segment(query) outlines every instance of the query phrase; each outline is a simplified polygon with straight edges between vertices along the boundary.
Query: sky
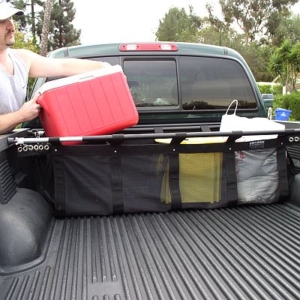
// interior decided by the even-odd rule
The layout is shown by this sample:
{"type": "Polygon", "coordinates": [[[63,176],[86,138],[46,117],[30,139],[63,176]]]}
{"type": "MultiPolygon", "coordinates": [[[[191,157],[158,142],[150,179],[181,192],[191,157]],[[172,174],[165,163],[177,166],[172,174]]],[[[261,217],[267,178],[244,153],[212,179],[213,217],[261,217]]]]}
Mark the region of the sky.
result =
{"type": "MultiPolygon", "coordinates": [[[[220,11],[218,6],[219,0],[151,0],[147,1],[143,0],[73,0],[74,6],[76,10],[76,15],[73,23],[76,29],[81,29],[81,44],[91,44],[117,42],[147,42],[155,41],[155,33],[159,25],[159,20],[162,20],[171,7],[184,8],[188,14],[188,8],[192,4],[195,14],[202,17],[208,14],[205,6],[206,2],[212,4],[215,8],[215,12],[220,11]]],[[[293,9],[294,13],[300,13],[300,2],[293,9]]]]}
{"type": "Polygon", "coordinates": [[[213,4],[218,2],[218,0],[157,0],[151,0],[149,1],[141,0],[73,0],[74,6],[76,10],[76,15],[73,23],[76,29],[81,29],[81,44],[91,44],[111,42],[140,42],[155,41],[155,33],[159,25],[159,20],[162,20],[171,7],[184,8],[188,12],[189,5],[194,6],[194,11],[197,15],[202,16],[206,15],[205,3],[210,2],[213,4]]]}

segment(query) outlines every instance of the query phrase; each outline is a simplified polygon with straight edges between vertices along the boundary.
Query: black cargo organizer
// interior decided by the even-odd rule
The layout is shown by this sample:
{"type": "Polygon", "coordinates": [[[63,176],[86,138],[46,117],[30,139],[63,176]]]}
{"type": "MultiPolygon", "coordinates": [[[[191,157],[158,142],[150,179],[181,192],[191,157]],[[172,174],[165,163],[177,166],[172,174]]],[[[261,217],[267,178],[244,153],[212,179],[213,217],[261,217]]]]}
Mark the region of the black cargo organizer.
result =
{"type": "MultiPolygon", "coordinates": [[[[171,210],[192,209],[204,209],[234,206],[239,204],[235,161],[235,151],[259,151],[273,149],[278,162],[278,196],[274,202],[283,201],[289,197],[289,184],[288,180],[289,168],[286,158],[286,147],[300,143],[300,129],[289,129],[277,131],[241,131],[229,132],[209,131],[210,127],[188,126],[133,128],[124,132],[100,136],[66,137],[58,137],[8,138],[8,145],[17,145],[20,156],[40,155],[44,154],[51,158],[53,176],[48,174],[45,178],[54,177],[54,183],[52,189],[46,191],[54,205],[57,215],[105,215],[144,212],[166,212],[171,210]],[[180,167],[184,156],[189,158],[193,157],[204,163],[209,159],[208,169],[200,172],[204,179],[199,194],[206,192],[205,182],[210,183],[213,178],[205,177],[208,173],[218,171],[216,182],[210,189],[218,189],[218,196],[210,195],[210,200],[197,202],[197,195],[193,196],[193,200],[187,199],[190,195],[184,196],[180,178],[186,178],[185,182],[189,182],[190,173],[194,173],[190,165],[186,175],[182,175],[180,167]],[[191,144],[181,144],[185,139],[194,138],[209,138],[228,137],[226,142],[191,144]],[[246,142],[234,142],[240,137],[255,135],[278,135],[277,139],[269,139],[246,142]],[[168,143],[157,143],[156,139],[168,139],[168,143]],[[204,156],[211,153],[217,154],[216,158],[204,156]],[[212,166],[215,160],[220,161],[218,166],[212,166]]],[[[198,188],[196,183],[187,190],[198,188]]]]}

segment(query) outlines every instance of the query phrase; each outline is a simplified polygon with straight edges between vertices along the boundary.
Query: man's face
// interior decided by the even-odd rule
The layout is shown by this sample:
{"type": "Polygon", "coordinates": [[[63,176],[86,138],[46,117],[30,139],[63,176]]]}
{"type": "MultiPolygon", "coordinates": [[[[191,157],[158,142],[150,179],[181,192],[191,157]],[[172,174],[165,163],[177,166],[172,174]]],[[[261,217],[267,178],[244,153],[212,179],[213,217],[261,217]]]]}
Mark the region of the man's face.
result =
{"type": "Polygon", "coordinates": [[[15,28],[12,17],[9,18],[4,20],[0,20],[0,46],[5,46],[9,47],[13,45],[15,42],[15,38],[14,36],[15,32],[15,28]]]}

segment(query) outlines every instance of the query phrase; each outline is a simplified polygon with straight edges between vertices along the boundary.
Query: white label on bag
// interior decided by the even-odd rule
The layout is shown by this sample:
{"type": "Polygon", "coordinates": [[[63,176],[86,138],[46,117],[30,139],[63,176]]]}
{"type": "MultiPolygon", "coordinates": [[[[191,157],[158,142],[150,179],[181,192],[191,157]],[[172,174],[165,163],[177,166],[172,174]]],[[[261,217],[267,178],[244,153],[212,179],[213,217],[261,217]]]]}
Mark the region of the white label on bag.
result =
{"type": "Polygon", "coordinates": [[[251,150],[264,149],[265,147],[265,141],[261,140],[256,140],[258,141],[253,141],[249,142],[249,149],[251,150]]]}

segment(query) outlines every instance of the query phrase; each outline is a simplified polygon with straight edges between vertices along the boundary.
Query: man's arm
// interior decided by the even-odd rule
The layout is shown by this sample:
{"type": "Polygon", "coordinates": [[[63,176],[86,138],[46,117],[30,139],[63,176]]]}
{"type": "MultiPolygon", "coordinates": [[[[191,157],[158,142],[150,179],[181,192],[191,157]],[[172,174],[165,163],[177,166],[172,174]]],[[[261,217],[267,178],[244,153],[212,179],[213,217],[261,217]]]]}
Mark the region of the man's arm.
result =
{"type": "Polygon", "coordinates": [[[37,102],[36,102],[39,95],[35,95],[31,100],[27,102],[17,111],[11,113],[0,115],[0,134],[3,133],[10,131],[16,127],[19,124],[23,122],[31,120],[37,117],[40,111],[41,107],[37,102]]]}
{"type": "MultiPolygon", "coordinates": [[[[66,76],[70,76],[98,69],[104,67],[104,62],[71,58],[53,59],[41,56],[31,51],[23,49],[12,49],[16,55],[18,55],[26,64],[28,68],[30,77],[37,77],[35,78],[43,77],[66,76]]],[[[36,95],[33,99],[27,102],[17,111],[8,114],[0,115],[0,134],[11,130],[20,123],[31,120],[38,116],[40,108],[40,105],[36,103],[37,97],[36,95]]]]}
{"type": "Polygon", "coordinates": [[[41,56],[33,52],[24,49],[20,49],[15,53],[18,55],[25,61],[29,68],[29,77],[39,77],[46,78],[44,77],[65,76],[69,76],[78,74],[102,68],[104,66],[103,62],[99,61],[95,61],[83,59],[69,58],[63,58],[55,59],[41,56]]]}

